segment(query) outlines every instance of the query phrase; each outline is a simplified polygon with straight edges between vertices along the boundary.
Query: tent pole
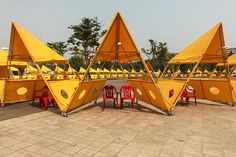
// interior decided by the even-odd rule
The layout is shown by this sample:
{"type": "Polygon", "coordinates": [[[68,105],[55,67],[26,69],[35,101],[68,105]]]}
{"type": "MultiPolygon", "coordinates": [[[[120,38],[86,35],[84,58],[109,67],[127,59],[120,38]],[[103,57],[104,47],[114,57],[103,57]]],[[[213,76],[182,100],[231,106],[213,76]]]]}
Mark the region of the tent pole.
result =
{"type": "Polygon", "coordinates": [[[165,73],[167,69],[170,64],[168,62],[167,65],[165,67],[164,71],[162,72],[160,77],[159,78],[159,79],[163,79],[162,78],[165,73]]]}

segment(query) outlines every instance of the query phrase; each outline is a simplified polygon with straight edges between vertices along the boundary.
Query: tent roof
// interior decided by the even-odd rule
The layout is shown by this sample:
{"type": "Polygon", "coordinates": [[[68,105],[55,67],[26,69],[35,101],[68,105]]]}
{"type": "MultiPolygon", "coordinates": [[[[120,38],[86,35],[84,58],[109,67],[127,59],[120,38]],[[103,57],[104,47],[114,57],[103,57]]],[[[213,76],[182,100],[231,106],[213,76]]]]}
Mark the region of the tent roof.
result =
{"type": "Polygon", "coordinates": [[[108,69],[104,68],[103,71],[104,72],[110,72],[108,69]]]}
{"type": "Polygon", "coordinates": [[[91,69],[90,67],[89,72],[97,73],[97,70],[96,70],[92,68],[91,69]]]}
{"type": "Polygon", "coordinates": [[[126,73],[130,73],[129,72],[127,69],[124,69],[125,74],[126,73]]]}
{"type": "Polygon", "coordinates": [[[20,71],[18,69],[14,67],[10,67],[10,71],[20,71]]]}
{"type": "Polygon", "coordinates": [[[55,71],[60,72],[64,72],[64,69],[60,68],[62,67],[56,66],[55,71]]]}
{"type": "Polygon", "coordinates": [[[41,70],[45,72],[48,72],[53,71],[44,65],[42,65],[41,70]]]}
{"type": "Polygon", "coordinates": [[[78,72],[76,70],[71,67],[69,67],[68,70],[69,73],[76,72],[78,72]]]}
{"type": "Polygon", "coordinates": [[[36,68],[30,65],[28,65],[27,68],[28,71],[36,72],[38,70],[36,68]]]}
{"type": "MultiPolygon", "coordinates": [[[[8,53],[3,51],[3,50],[0,49],[0,66],[7,66],[8,53]]],[[[13,66],[27,66],[28,64],[26,62],[12,61],[11,64],[13,66]]]]}
{"type": "Polygon", "coordinates": [[[85,71],[87,70],[82,67],[81,66],[79,72],[83,73],[87,72],[85,71]]]}
{"type": "Polygon", "coordinates": [[[133,61],[140,60],[140,54],[138,49],[131,35],[128,30],[127,26],[124,21],[120,13],[118,12],[114,18],[114,19],[111,24],[111,25],[105,35],[97,51],[97,56],[96,60],[99,61],[117,61],[121,63],[125,63],[133,61]]]}
{"type": "Polygon", "coordinates": [[[113,69],[111,69],[111,72],[116,73],[117,71],[113,69]]]}
{"type": "Polygon", "coordinates": [[[227,63],[230,65],[236,65],[236,54],[232,55],[229,57],[228,58],[227,63]]]}
{"type": "Polygon", "coordinates": [[[224,51],[223,47],[225,46],[223,32],[222,23],[219,23],[216,25],[211,29],[194,42],[169,61],[169,63],[174,64],[189,64],[196,63],[200,61],[202,63],[220,63],[224,62],[225,49],[224,51]]]}
{"type": "Polygon", "coordinates": [[[121,73],[123,72],[119,69],[117,69],[117,72],[121,73]]]}
{"type": "Polygon", "coordinates": [[[135,73],[137,72],[133,69],[132,68],[131,73],[135,73]]]}
{"type": "Polygon", "coordinates": [[[11,33],[10,48],[10,53],[12,56],[12,60],[15,61],[37,62],[47,62],[62,63],[66,63],[67,59],[61,56],[56,52],[51,49],[42,42],[41,41],[37,39],[32,35],[17,24],[13,22],[12,25],[11,33]]]}

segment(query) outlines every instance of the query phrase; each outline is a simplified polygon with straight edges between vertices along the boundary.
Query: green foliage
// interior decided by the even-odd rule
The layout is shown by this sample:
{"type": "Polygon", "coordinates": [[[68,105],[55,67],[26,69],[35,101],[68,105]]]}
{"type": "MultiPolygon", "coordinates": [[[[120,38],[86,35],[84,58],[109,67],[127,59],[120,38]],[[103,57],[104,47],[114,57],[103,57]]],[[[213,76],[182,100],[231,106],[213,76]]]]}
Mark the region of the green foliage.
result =
{"type": "Polygon", "coordinates": [[[48,42],[47,45],[49,47],[55,51],[59,54],[63,56],[64,56],[64,54],[68,51],[67,46],[68,44],[66,42],[60,41],[58,42],[48,42]]]}
{"type": "Polygon", "coordinates": [[[167,43],[160,42],[158,43],[154,40],[153,39],[149,39],[150,48],[147,49],[143,48],[141,49],[142,53],[143,53],[148,57],[148,61],[152,66],[155,71],[157,71],[159,68],[162,72],[163,71],[168,60],[172,58],[175,55],[168,51],[167,43]]]}
{"type": "Polygon", "coordinates": [[[70,51],[72,51],[72,55],[80,55],[84,60],[86,66],[88,65],[89,61],[95,52],[99,44],[99,40],[105,33],[105,31],[101,31],[101,25],[97,17],[93,18],[93,19],[85,17],[84,17],[79,25],[72,25],[67,28],[71,29],[73,31],[72,35],[69,37],[68,41],[67,41],[69,45],[70,51]]]}
{"type": "Polygon", "coordinates": [[[77,71],[79,71],[80,67],[85,67],[83,68],[87,67],[85,65],[84,57],[83,59],[80,55],[73,55],[69,60],[69,62],[72,68],[73,68],[77,71]]]}

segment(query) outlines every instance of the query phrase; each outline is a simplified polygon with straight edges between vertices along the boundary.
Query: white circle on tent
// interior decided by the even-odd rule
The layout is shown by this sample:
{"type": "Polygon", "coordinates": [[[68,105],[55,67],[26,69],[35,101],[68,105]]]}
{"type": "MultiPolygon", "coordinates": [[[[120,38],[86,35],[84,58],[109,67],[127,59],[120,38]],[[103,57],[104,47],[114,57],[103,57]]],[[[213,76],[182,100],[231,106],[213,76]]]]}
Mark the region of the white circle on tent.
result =
{"type": "Polygon", "coordinates": [[[27,93],[27,88],[23,87],[22,87],[18,89],[17,92],[18,95],[23,95],[27,93]]]}
{"type": "Polygon", "coordinates": [[[212,87],[209,89],[212,94],[214,95],[218,95],[220,92],[220,90],[216,87],[212,87]]]}
{"type": "Polygon", "coordinates": [[[80,100],[81,99],[85,96],[86,90],[83,90],[80,94],[78,99],[80,100]]]}
{"type": "Polygon", "coordinates": [[[138,88],[136,88],[137,93],[140,95],[142,95],[142,91],[138,88]]]}
{"type": "Polygon", "coordinates": [[[153,100],[154,99],[155,101],[156,97],[152,90],[149,90],[149,93],[153,100]]]}

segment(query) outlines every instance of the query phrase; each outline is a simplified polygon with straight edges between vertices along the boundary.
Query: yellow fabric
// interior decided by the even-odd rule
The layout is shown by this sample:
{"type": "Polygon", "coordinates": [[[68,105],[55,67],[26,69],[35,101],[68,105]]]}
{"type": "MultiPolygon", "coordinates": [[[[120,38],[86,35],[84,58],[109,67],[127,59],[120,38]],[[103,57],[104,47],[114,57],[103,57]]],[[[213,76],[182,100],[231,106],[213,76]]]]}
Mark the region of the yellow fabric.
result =
{"type": "Polygon", "coordinates": [[[85,73],[87,71],[82,67],[80,67],[79,73],[85,73]]]}
{"type": "Polygon", "coordinates": [[[79,85],[77,90],[74,94],[74,95],[71,100],[68,106],[61,111],[69,111],[85,104],[93,101],[97,99],[100,94],[102,89],[103,89],[105,82],[105,80],[98,80],[100,81],[95,81],[83,82],[80,84],[79,85]]]}
{"type": "Polygon", "coordinates": [[[140,60],[139,57],[140,54],[134,42],[122,17],[119,12],[117,13],[110,27],[104,37],[97,51],[97,56],[96,60],[99,61],[114,61],[118,60],[120,63],[124,63],[132,61],[140,60]]]}
{"type": "MultiPolygon", "coordinates": [[[[7,66],[8,53],[3,51],[3,50],[0,49],[0,66],[7,66]]],[[[11,63],[11,66],[25,66],[29,65],[25,62],[15,61],[10,62],[12,63],[9,62],[10,65],[11,63]]]]}
{"type": "Polygon", "coordinates": [[[223,33],[222,24],[223,23],[219,23],[198,39],[177,55],[170,60],[169,63],[174,64],[187,64],[196,63],[201,60],[201,63],[217,63],[224,62],[222,54],[226,54],[223,48],[225,46],[223,33]]]}
{"type": "Polygon", "coordinates": [[[68,68],[68,73],[78,72],[76,70],[71,67],[68,68]]]}
{"type": "Polygon", "coordinates": [[[109,73],[110,71],[105,68],[103,70],[104,73],[109,73]]]}
{"type": "Polygon", "coordinates": [[[18,68],[12,67],[10,67],[10,71],[18,71],[18,68]]]}
{"type": "Polygon", "coordinates": [[[113,69],[111,69],[111,73],[117,73],[117,71],[113,69]]]}
{"type": "Polygon", "coordinates": [[[135,73],[137,72],[133,69],[132,68],[131,73],[135,73]]]}
{"type": "Polygon", "coordinates": [[[60,72],[64,72],[64,69],[63,69],[58,66],[56,66],[55,71],[60,72]]]}
{"type": "Polygon", "coordinates": [[[28,65],[27,68],[27,70],[33,72],[37,72],[38,70],[37,69],[30,65],[28,65]]]}
{"type": "Polygon", "coordinates": [[[117,73],[121,73],[123,72],[119,69],[117,69],[117,73]]]}
{"type": "Polygon", "coordinates": [[[226,80],[228,79],[214,79],[206,80],[196,79],[191,79],[189,83],[188,81],[188,85],[192,87],[195,91],[197,98],[210,100],[224,102],[232,102],[232,88],[230,85],[229,81],[226,80]],[[214,91],[219,91],[215,93],[214,91]]]}
{"type": "Polygon", "coordinates": [[[51,49],[44,44],[44,43],[37,39],[28,32],[26,31],[21,27],[17,24],[13,22],[12,25],[11,35],[10,48],[10,54],[13,55],[12,58],[13,61],[39,62],[49,62],[62,63],[66,63],[67,59],[61,56],[56,52],[51,49]]]}
{"type": "Polygon", "coordinates": [[[91,73],[97,73],[97,70],[96,70],[92,68],[90,68],[89,71],[91,73]]]}
{"type": "Polygon", "coordinates": [[[47,67],[44,65],[43,64],[41,70],[44,72],[51,72],[52,70],[47,67]]]}
{"type": "Polygon", "coordinates": [[[79,83],[79,81],[77,80],[66,80],[60,81],[60,80],[58,81],[48,81],[49,84],[51,89],[52,94],[53,94],[55,99],[57,99],[57,103],[60,109],[60,110],[64,110],[64,109],[69,103],[69,102],[72,98],[72,96],[75,90],[79,83]],[[62,90],[64,94],[65,92],[67,96],[68,97],[63,97],[62,90]]]}
{"type": "Polygon", "coordinates": [[[4,92],[5,80],[0,80],[0,104],[2,101],[3,94],[4,92]]]}
{"type": "Polygon", "coordinates": [[[31,79],[24,80],[20,79],[17,79],[13,80],[8,80],[4,83],[6,83],[4,102],[5,103],[10,103],[24,101],[28,101],[33,99],[33,92],[36,90],[41,90],[45,84],[46,83],[42,80],[37,80],[31,79]]]}
{"type": "Polygon", "coordinates": [[[155,84],[151,82],[146,81],[134,80],[128,80],[128,82],[135,90],[135,94],[138,100],[141,101],[148,103],[159,108],[163,110],[169,111],[173,111],[174,107],[176,104],[178,100],[178,98],[185,85],[184,82],[172,80],[164,81],[158,81],[158,85],[160,90],[157,89],[155,84]],[[170,98],[169,95],[169,91],[172,90],[173,90],[173,94],[170,98]]]}

